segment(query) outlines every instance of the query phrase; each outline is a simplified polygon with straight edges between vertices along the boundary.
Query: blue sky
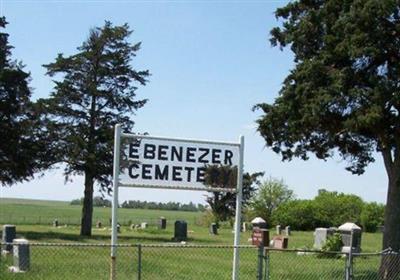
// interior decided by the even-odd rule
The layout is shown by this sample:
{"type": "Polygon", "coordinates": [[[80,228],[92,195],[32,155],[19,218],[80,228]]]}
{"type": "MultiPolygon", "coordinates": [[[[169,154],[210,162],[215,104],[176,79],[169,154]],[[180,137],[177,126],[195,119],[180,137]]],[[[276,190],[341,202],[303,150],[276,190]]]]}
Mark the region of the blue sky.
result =
{"type": "MultiPolygon", "coordinates": [[[[14,47],[13,57],[23,61],[32,78],[31,86],[34,90],[33,98],[47,97],[52,89],[52,83],[41,65],[52,62],[58,53],[73,54],[78,46],[86,39],[90,28],[102,25],[106,19],[117,25],[127,22],[134,31],[131,37],[132,42],[142,42],[142,48],[133,62],[136,69],[149,69],[152,74],[149,84],[138,89],[139,98],[149,98],[149,103],[136,113],[136,131],[165,136],[234,141],[241,135],[245,135],[245,172],[265,171],[266,178],[270,176],[283,179],[290,188],[294,190],[298,198],[313,198],[319,188],[357,194],[367,201],[386,202],[387,178],[380,155],[376,155],[376,162],[368,167],[364,176],[354,176],[344,170],[345,164],[339,157],[323,162],[312,157],[309,161],[294,160],[290,162],[281,162],[280,157],[264,146],[263,140],[256,131],[255,121],[260,114],[251,110],[252,106],[260,102],[272,102],[277,95],[283,80],[293,66],[292,55],[288,50],[282,51],[271,47],[268,41],[270,29],[278,24],[273,13],[277,7],[285,5],[286,1],[46,1],[0,0],[2,13],[10,23],[7,27],[11,43],[14,47]]],[[[64,200],[83,196],[82,177],[74,178],[73,182],[65,185],[61,170],[53,170],[45,174],[42,178],[8,188],[0,188],[1,196],[64,200]]],[[[121,189],[120,200],[133,199],[159,201],[204,202],[204,193],[184,191],[121,189]]]]}

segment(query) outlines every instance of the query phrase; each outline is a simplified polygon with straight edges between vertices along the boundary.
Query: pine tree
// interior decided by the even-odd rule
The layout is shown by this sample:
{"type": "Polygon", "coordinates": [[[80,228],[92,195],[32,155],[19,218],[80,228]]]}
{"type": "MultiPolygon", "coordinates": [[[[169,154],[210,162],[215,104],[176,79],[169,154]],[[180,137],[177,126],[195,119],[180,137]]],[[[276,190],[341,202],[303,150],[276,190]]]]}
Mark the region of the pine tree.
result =
{"type": "MultiPolygon", "coordinates": [[[[284,160],[289,160],[295,156],[307,160],[311,152],[319,158],[326,159],[336,152],[349,162],[347,169],[355,174],[362,174],[369,163],[373,162],[376,153],[382,156],[388,177],[388,187],[383,248],[391,248],[400,251],[400,65],[399,43],[400,39],[400,6],[397,0],[302,0],[291,2],[284,7],[277,10],[275,15],[284,22],[281,27],[277,27],[272,30],[272,46],[290,47],[295,56],[295,66],[285,80],[279,96],[273,104],[261,104],[256,107],[263,110],[264,114],[258,119],[258,129],[268,145],[276,152],[281,154],[284,160]]],[[[383,262],[381,276],[385,279],[393,279],[399,270],[397,266],[383,262]]]]}
{"type": "MultiPolygon", "coordinates": [[[[34,174],[47,168],[52,162],[52,158],[50,154],[51,146],[46,143],[47,132],[42,129],[43,124],[39,114],[37,112],[35,104],[30,100],[31,96],[31,89],[29,88],[30,74],[24,71],[22,63],[11,59],[11,54],[12,46],[9,45],[7,33],[0,32],[0,133],[1,137],[0,146],[0,184],[4,186],[8,186],[12,184],[33,178],[34,174]]],[[[4,28],[7,24],[5,17],[0,17],[0,28],[4,28]]]]}
{"type": "Polygon", "coordinates": [[[134,124],[133,117],[136,110],[142,107],[147,100],[136,100],[136,93],[137,85],[145,85],[149,75],[148,71],[135,71],[131,64],[133,59],[140,48],[140,43],[132,44],[127,40],[132,32],[127,24],[120,26],[114,26],[108,21],[103,27],[92,29],[87,40],[79,47],[76,54],[66,57],[61,54],[56,58],[55,62],[45,65],[48,75],[61,77],[57,80],[54,80],[55,86],[50,98],[40,101],[42,108],[53,126],[52,130],[57,131],[58,161],[65,163],[64,173],[67,179],[72,175],[84,175],[84,196],[80,235],[91,236],[94,183],[98,184],[103,191],[110,190],[111,183],[113,152],[113,128],[115,124],[122,123],[125,130],[130,131],[134,124]]]}

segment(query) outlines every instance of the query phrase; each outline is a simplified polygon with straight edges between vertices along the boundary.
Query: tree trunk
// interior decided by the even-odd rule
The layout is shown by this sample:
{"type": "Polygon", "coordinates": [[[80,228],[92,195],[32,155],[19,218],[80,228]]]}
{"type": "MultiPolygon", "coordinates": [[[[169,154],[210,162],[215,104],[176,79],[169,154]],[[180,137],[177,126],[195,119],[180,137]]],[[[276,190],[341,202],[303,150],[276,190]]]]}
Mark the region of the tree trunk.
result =
{"type": "Polygon", "coordinates": [[[85,175],[85,184],[84,197],[82,210],[81,227],[80,235],[83,236],[91,236],[92,224],[93,202],[93,189],[94,181],[92,176],[86,172],[85,175]]]}
{"type": "MultiPolygon", "coordinates": [[[[386,169],[389,177],[387,200],[385,211],[383,245],[383,249],[391,248],[393,251],[400,252],[400,171],[398,167],[398,158],[391,165],[386,164],[386,169]]],[[[388,255],[384,255],[381,260],[381,264],[379,274],[381,279],[387,280],[392,279],[397,279],[400,275],[400,267],[398,264],[399,256],[388,255]]]]}

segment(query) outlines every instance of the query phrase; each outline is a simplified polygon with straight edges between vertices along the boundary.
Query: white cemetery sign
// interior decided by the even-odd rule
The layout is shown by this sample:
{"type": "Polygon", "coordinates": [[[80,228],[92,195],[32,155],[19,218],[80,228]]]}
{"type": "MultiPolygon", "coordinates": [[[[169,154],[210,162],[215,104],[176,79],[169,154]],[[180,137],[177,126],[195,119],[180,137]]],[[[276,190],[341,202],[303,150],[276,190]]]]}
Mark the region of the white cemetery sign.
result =
{"type": "Polygon", "coordinates": [[[125,187],[156,188],[206,191],[237,192],[235,223],[233,270],[232,279],[236,280],[238,276],[239,255],[238,251],[241,215],[242,189],[244,136],[240,137],[240,142],[223,142],[203,140],[171,138],[121,133],[121,126],[117,124],[115,128],[113,176],[112,235],[111,242],[112,246],[111,253],[112,260],[111,279],[115,273],[115,259],[116,255],[117,233],[118,187],[125,187]],[[206,167],[212,165],[237,167],[237,186],[230,188],[212,188],[204,184],[204,178],[206,167]]]}

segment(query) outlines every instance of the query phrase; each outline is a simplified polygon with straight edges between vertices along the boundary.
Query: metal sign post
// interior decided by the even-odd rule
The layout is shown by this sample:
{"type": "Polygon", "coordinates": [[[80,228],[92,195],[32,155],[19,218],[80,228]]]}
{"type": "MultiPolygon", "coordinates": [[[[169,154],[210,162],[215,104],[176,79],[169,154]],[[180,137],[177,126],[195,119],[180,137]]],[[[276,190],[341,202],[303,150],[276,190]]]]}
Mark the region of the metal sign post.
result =
{"type": "Polygon", "coordinates": [[[236,280],[240,277],[238,275],[239,269],[239,250],[238,246],[240,245],[240,240],[241,218],[242,192],[243,167],[244,143],[244,136],[240,137],[239,161],[237,181],[236,207],[235,220],[234,246],[233,267],[232,280],[236,280]]]}
{"type": "Polygon", "coordinates": [[[116,255],[117,247],[116,249],[117,241],[117,227],[118,217],[117,213],[118,209],[118,195],[119,179],[120,157],[120,145],[121,127],[120,123],[115,126],[114,142],[114,146],[113,169],[113,190],[112,213],[112,224],[111,247],[111,261],[110,280],[116,279],[116,255]]]}
{"type": "Polygon", "coordinates": [[[111,263],[110,280],[115,280],[116,274],[117,237],[118,209],[118,187],[125,187],[174,189],[204,191],[237,192],[234,239],[233,271],[232,280],[238,280],[239,260],[240,230],[242,195],[244,136],[240,137],[240,143],[191,139],[171,138],[121,133],[121,125],[117,124],[115,128],[114,145],[113,180],[112,224],[111,241],[111,263]],[[206,186],[204,180],[206,168],[211,165],[237,167],[237,188],[217,188],[206,186]],[[125,139],[123,149],[121,154],[121,139],[125,139]],[[120,158],[123,153],[123,167],[121,167],[120,158]]]}

